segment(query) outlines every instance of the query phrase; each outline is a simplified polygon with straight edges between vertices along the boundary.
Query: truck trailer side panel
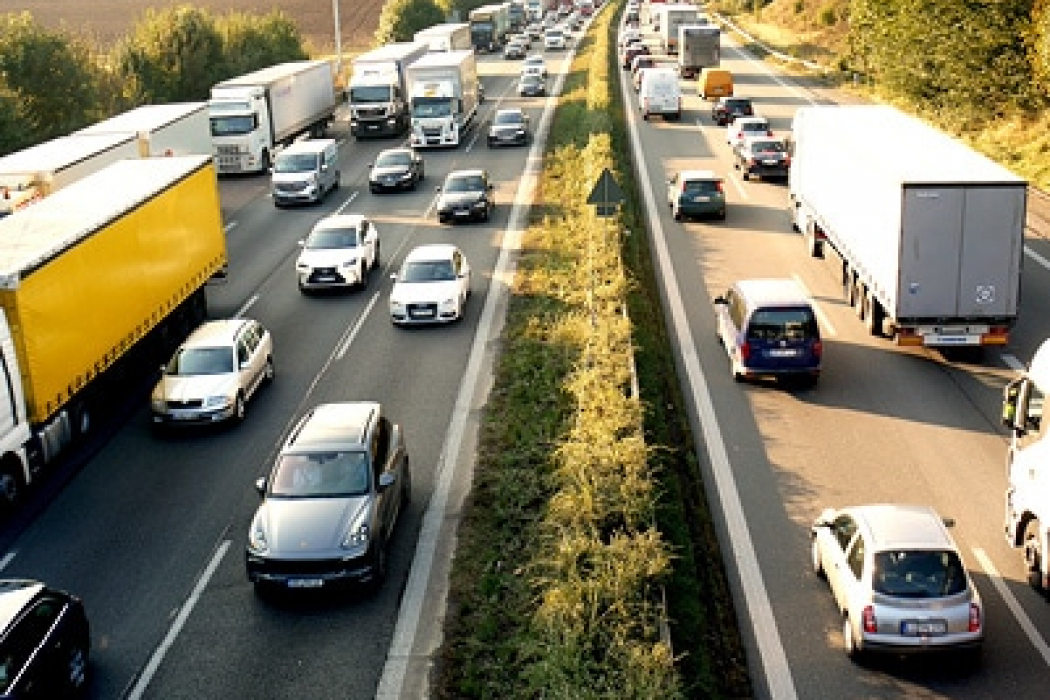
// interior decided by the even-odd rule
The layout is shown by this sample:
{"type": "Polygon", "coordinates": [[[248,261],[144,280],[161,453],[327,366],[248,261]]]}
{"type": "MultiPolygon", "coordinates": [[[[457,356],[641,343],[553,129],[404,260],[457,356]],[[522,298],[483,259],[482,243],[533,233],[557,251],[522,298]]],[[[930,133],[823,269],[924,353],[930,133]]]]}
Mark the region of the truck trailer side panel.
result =
{"type": "Polygon", "coordinates": [[[0,302],[14,330],[31,420],[42,423],[209,280],[226,263],[225,240],[220,214],[216,177],[210,157],[177,157],[120,162],[67,188],[27,210],[0,222],[0,302]]]}
{"type": "Polygon", "coordinates": [[[211,154],[212,148],[207,101],[150,105],[144,105],[112,117],[80,130],[77,134],[130,133],[137,137],[140,157],[211,154]]]}

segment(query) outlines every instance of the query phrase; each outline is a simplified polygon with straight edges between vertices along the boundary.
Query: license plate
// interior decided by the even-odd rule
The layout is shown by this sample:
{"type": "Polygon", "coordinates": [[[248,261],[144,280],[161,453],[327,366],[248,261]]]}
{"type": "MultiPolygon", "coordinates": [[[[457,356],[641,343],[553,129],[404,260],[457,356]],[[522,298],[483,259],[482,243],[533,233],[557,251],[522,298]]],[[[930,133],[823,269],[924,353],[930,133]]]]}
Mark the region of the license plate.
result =
{"type": "Polygon", "coordinates": [[[455,217],[456,216],[468,216],[471,212],[463,210],[459,210],[454,212],[455,217]]]}
{"type": "Polygon", "coordinates": [[[197,420],[201,415],[197,412],[180,412],[172,415],[173,419],[186,421],[187,420],[197,420]]]}
{"type": "Polygon", "coordinates": [[[366,128],[370,130],[377,130],[379,129],[379,125],[369,124],[366,128]]]}
{"type": "Polygon", "coordinates": [[[767,355],[771,357],[793,357],[797,356],[799,351],[796,349],[786,348],[788,349],[772,349],[767,351],[767,355]]]}
{"type": "Polygon", "coordinates": [[[905,621],[901,623],[901,634],[905,636],[935,636],[944,635],[947,630],[946,621],[905,621]]]}
{"type": "Polygon", "coordinates": [[[510,141],[515,139],[516,137],[513,135],[508,134],[500,135],[500,139],[506,141],[510,141]]]}
{"type": "Polygon", "coordinates": [[[300,579],[289,579],[286,585],[290,588],[317,588],[322,587],[324,583],[323,579],[315,578],[304,578],[300,579]]]}
{"type": "Polygon", "coordinates": [[[779,161],[775,159],[767,159],[762,161],[763,164],[769,166],[774,166],[779,164],[779,161]]]}

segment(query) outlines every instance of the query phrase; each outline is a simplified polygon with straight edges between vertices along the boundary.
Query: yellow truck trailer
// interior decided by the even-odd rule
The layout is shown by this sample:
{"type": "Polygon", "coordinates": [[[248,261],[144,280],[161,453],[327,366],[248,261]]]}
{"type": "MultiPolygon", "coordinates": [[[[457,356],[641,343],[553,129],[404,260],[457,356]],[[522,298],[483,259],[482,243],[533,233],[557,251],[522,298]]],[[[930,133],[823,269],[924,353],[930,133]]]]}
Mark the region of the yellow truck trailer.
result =
{"type": "Polygon", "coordinates": [[[88,432],[92,409],[110,368],[147,339],[172,327],[170,335],[180,338],[205,315],[204,285],[226,268],[226,251],[215,170],[210,155],[120,161],[60,190],[28,208],[0,220],[0,359],[5,369],[0,380],[0,395],[8,398],[0,403],[0,505],[11,505],[24,485],[65,446],[88,432]]]}

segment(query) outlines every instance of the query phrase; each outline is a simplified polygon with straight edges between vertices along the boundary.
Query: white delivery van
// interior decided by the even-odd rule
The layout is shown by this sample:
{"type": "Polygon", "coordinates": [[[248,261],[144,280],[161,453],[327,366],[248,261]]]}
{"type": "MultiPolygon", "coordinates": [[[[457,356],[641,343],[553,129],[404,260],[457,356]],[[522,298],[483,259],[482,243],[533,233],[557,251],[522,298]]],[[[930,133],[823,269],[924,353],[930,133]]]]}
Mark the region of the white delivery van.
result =
{"type": "Polygon", "coordinates": [[[677,120],[681,118],[682,100],[678,74],[674,68],[648,68],[643,73],[639,87],[639,107],[642,113],[643,119],[648,120],[650,115],[656,114],[661,115],[666,119],[677,120]]]}

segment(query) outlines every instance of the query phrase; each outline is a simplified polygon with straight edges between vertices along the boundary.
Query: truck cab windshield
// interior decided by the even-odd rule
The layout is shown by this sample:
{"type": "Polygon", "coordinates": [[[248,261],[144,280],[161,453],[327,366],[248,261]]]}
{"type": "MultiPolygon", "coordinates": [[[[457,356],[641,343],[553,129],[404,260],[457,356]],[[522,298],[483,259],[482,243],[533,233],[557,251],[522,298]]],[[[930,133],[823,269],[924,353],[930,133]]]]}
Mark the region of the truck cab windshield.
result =
{"type": "Polygon", "coordinates": [[[419,118],[444,117],[451,116],[452,112],[452,104],[450,98],[432,98],[422,97],[420,98],[414,98],[412,102],[412,116],[419,118]]]}
{"type": "Polygon", "coordinates": [[[387,85],[376,85],[372,86],[359,86],[350,88],[350,104],[377,103],[387,103],[391,101],[391,86],[387,85]]]}
{"type": "Polygon", "coordinates": [[[257,128],[257,120],[256,115],[244,115],[212,117],[210,120],[211,136],[222,136],[241,135],[250,133],[257,128]]]}

